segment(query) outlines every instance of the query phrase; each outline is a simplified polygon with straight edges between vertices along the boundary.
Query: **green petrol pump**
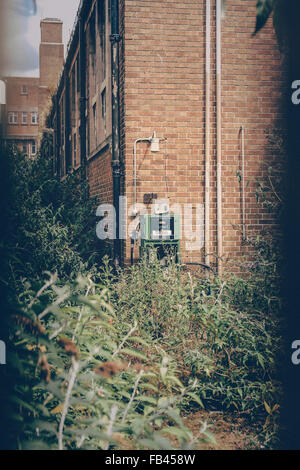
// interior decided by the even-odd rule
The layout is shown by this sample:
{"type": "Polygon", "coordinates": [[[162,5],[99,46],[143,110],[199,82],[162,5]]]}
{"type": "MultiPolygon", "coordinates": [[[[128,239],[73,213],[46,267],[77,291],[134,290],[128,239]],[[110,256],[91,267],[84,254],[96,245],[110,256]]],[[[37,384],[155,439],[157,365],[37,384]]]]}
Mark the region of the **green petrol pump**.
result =
{"type": "Polygon", "coordinates": [[[180,214],[174,214],[164,213],[162,214],[140,215],[140,234],[141,238],[140,247],[140,253],[142,257],[145,253],[148,257],[150,253],[154,248],[159,259],[161,259],[168,255],[174,256],[176,262],[180,263],[180,214]]]}

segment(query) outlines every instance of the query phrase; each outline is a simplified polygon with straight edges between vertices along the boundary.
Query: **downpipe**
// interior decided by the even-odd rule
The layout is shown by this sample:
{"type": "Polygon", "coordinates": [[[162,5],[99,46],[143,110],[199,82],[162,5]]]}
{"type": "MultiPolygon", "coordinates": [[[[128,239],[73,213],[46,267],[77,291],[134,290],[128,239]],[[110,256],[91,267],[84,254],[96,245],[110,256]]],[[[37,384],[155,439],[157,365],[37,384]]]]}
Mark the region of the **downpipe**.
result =
{"type": "Polygon", "coordinates": [[[113,203],[116,215],[116,225],[115,236],[113,244],[113,256],[115,265],[119,266],[121,262],[121,250],[120,229],[120,209],[119,205],[120,189],[121,167],[120,160],[120,104],[119,81],[119,44],[122,38],[119,33],[119,0],[111,0],[111,33],[110,37],[111,49],[111,94],[112,116],[112,162],[113,194],[113,203]]]}
{"type": "Polygon", "coordinates": [[[211,4],[210,0],[206,0],[206,58],[205,69],[206,67],[205,80],[206,83],[205,88],[205,234],[204,232],[205,240],[205,264],[209,266],[210,264],[210,65],[211,43],[211,28],[210,24],[211,18],[210,12],[211,8],[211,4]]]}
{"type": "Polygon", "coordinates": [[[222,7],[221,0],[216,0],[216,111],[217,143],[217,271],[220,276],[223,272],[223,237],[222,230],[223,232],[222,215],[222,152],[221,129],[222,124],[221,115],[221,108],[222,104],[221,99],[221,25],[222,7]]]}

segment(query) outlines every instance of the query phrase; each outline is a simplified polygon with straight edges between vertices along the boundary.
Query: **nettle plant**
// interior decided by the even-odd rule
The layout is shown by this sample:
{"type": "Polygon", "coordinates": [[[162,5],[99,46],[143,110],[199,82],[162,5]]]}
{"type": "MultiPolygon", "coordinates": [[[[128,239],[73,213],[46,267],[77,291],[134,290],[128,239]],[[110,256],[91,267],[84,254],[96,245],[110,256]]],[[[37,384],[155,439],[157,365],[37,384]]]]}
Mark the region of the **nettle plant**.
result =
{"type": "Polygon", "coordinates": [[[94,283],[90,278],[80,277],[70,285],[59,286],[56,276],[49,274],[49,280],[37,291],[32,290],[30,284],[26,281],[13,317],[14,325],[11,329],[11,340],[8,371],[14,383],[13,395],[8,399],[11,413],[10,427],[7,431],[10,435],[13,448],[26,449],[145,449],[189,449],[202,440],[214,440],[205,423],[199,423],[199,433],[195,436],[184,426],[180,413],[180,404],[192,394],[196,386],[195,380],[189,386],[184,386],[175,374],[172,360],[162,347],[151,348],[141,325],[136,320],[120,321],[118,314],[110,305],[108,288],[94,283]]]}

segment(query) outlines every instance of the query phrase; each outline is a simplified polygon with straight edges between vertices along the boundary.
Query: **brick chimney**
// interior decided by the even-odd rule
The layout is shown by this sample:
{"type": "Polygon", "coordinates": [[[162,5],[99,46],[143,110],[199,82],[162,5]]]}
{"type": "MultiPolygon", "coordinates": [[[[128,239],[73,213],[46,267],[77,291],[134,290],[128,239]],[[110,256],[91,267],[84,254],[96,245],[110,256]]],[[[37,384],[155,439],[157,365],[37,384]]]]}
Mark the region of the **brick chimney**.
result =
{"type": "Polygon", "coordinates": [[[41,32],[41,40],[39,52],[40,70],[40,86],[51,88],[56,87],[59,76],[62,69],[64,57],[64,46],[62,40],[62,28],[63,24],[61,20],[54,18],[45,18],[40,22],[41,32]]]}

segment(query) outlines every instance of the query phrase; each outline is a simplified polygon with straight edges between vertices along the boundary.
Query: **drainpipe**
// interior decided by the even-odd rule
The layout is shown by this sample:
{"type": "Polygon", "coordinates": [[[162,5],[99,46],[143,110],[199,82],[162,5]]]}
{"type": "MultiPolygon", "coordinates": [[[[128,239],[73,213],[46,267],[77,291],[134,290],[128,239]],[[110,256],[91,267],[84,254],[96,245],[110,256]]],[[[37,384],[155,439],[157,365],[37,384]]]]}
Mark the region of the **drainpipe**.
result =
{"type": "Polygon", "coordinates": [[[79,130],[80,134],[80,152],[81,164],[84,170],[84,175],[86,172],[86,110],[86,56],[85,52],[86,46],[85,41],[84,22],[82,14],[79,19],[79,55],[80,77],[80,126],[79,130]]]}
{"type": "Polygon", "coordinates": [[[142,142],[151,142],[151,137],[147,138],[139,138],[135,140],[133,148],[134,160],[134,174],[133,183],[134,188],[133,201],[133,211],[132,216],[136,217],[137,213],[137,143],[142,142]]]}
{"type": "Polygon", "coordinates": [[[59,180],[61,176],[60,171],[61,166],[60,159],[60,124],[59,109],[58,90],[54,98],[55,102],[55,108],[56,120],[54,121],[55,129],[55,145],[56,165],[56,175],[59,180]]]}
{"type": "Polygon", "coordinates": [[[119,204],[121,171],[120,164],[120,108],[119,85],[119,43],[122,39],[119,33],[119,0],[111,0],[111,33],[110,37],[111,47],[111,94],[112,116],[112,166],[113,188],[113,201],[116,217],[116,235],[114,241],[113,254],[115,265],[119,265],[121,260],[121,245],[119,236],[120,228],[119,223],[120,211],[119,204]]]}
{"type": "Polygon", "coordinates": [[[70,121],[70,104],[69,100],[70,92],[70,87],[69,70],[66,64],[65,66],[64,84],[65,86],[65,155],[66,169],[66,173],[67,175],[70,171],[71,163],[71,153],[72,149],[70,143],[71,128],[70,121]]]}
{"type": "Polygon", "coordinates": [[[245,146],[244,127],[242,126],[240,127],[241,139],[241,146],[242,166],[242,243],[246,242],[247,238],[246,232],[245,215],[245,146]]]}
{"type": "Polygon", "coordinates": [[[221,135],[221,127],[222,123],[221,118],[221,50],[221,14],[222,16],[221,0],[216,0],[216,118],[217,150],[217,262],[218,274],[222,276],[223,268],[223,262],[222,258],[223,254],[222,220],[222,188],[221,183],[222,173],[222,158],[221,135]]]}
{"type": "Polygon", "coordinates": [[[211,31],[210,22],[210,11],[211,5],[210,0],[206,0],[206,75],[205,73],[206,78],[205,93],[206,93],[205,100],[205,264],[208,265],[210,264],[210,45],[211,41],[210,36],[211,31]]]}

